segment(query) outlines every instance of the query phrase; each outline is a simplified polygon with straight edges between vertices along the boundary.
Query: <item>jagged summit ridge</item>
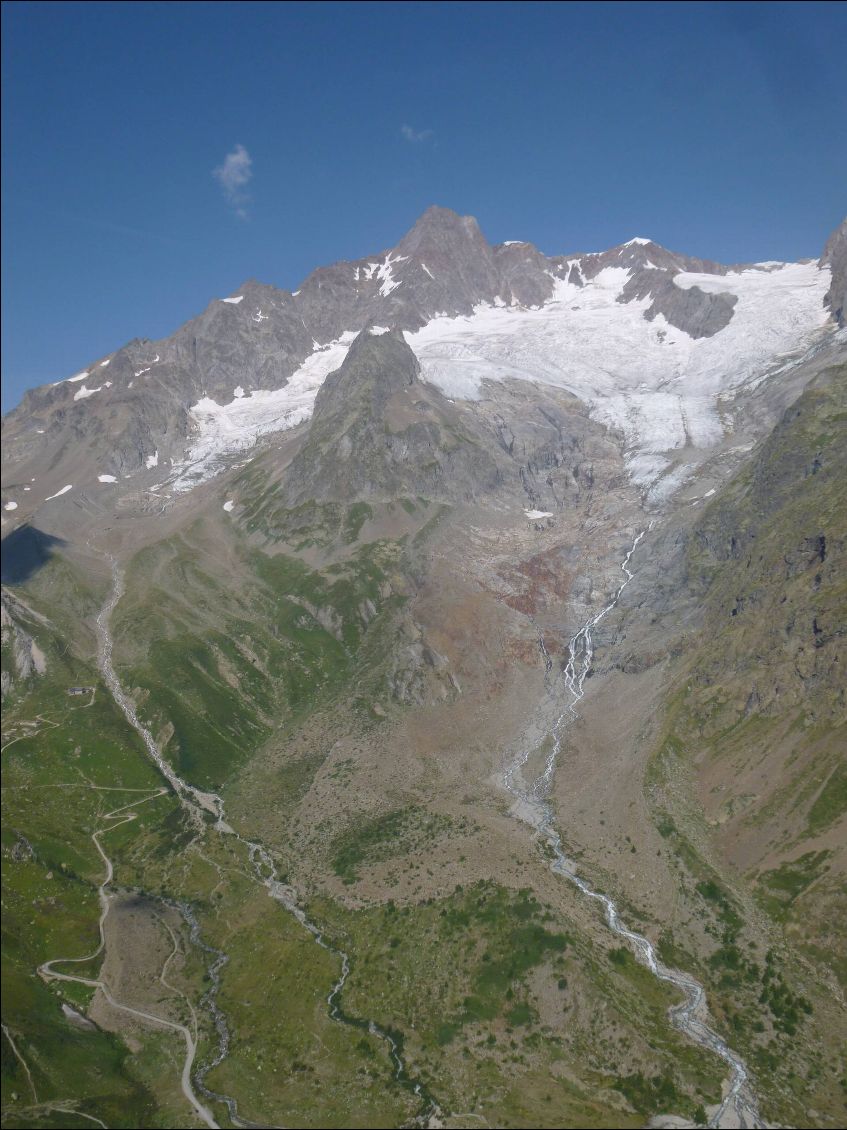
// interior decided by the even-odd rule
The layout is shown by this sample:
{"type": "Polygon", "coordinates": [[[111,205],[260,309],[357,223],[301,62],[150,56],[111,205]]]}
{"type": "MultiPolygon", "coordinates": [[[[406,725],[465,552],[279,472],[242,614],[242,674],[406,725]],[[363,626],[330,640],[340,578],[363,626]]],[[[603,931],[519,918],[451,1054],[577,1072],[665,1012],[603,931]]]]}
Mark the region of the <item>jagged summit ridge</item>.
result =
{"type": "MultiPolygon", "coordinates": [[[[405,332],[423,364],[423,377],[454,397],[479,396],[482,380],[523,379],[562,385],[591,405],[597,415],[641,442],[651,428],[650,451],[679,446],[680,411],[659,408],[656,389],[683,381],[688,392],[713,397],[756,377],[779,352],[790,356],[809,347],[829,315],[823,297],[844,291],[841,243],[835,235],[821,264],[766,264],[734,268],[682,255],[639,236],[604,252],[547,257],[528,241],[489,245],[475,219],[432,206],[395,247],[374,256],[317,269],[293,293],[250,280],[232,295],[213,300],[204,312],[161,341],[138,339],[65,381],[31,391],[4,423],[4,459],[17,521],[35,504],[81,481],[162,483],[186,489],[224,467],[228,458],[251,447],[259,437],[307,421],[319,386],[343,362],[351,342],[364,327],[375,325],[405,332]],[[543,322],[548,346],[536,349],[543,322]],[[31,488],[32,479],[46,482],[43,490],[31,488]]],[[[691,442],[712,442],[713,424],[703,431],[695,421],[691,442]]],[[[835,297],[829,302],[835,318],[844,306],[835,297]]]]}
{"type": "Polygon", "coordinates": [[[429,248],[461,241],[489,247],[475,217],[461,215],[448,208],[432,204],[419,218],[397,246],[398,254],[410,255],[423,252],[429,248]]]}

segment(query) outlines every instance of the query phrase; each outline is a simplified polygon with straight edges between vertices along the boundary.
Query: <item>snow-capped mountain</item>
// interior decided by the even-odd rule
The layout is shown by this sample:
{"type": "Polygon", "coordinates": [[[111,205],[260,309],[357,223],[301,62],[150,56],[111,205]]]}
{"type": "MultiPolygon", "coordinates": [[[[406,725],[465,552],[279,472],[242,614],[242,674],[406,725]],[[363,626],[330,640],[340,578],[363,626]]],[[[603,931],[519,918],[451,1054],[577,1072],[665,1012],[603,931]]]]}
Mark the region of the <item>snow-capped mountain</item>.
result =
{"type": "Polygon", "coordinates": [[[208,1101],[207,1125],[320,1125],[460,1125],[483,1115],[491,1125],[829,1126],[843,1123],[841,962],[845,864],[844,745],[847,404],[847,223],[832,236],[819,260],[725,266],[676,254],[641,236],[604,252],[547,257],[527,242],[489,246],[474,220],[434,208],[390,251],[315,271],[294,294],[249,282],[161,342],[135,341],[64,380],[31,392],[4,423],[3,548],[4,884],[12,1011],[3,1021],[23,1121],[40,1110],[85,1110],[104,1125],[187,1125],[208,1101]],[[126,1040],[140,1092],[133,1107],[100,1068],[123,1060],[106,1037],[126,1040]],[[51,1049],[72,1048],[74,1072],[51,1049]]]}
{"type": "Polygon", "coordinates": [[[395,247],[364,259],[317,269],[293,293],[250,281],[160,342],[137,340],[62,381],[31,391],[4,422],[5,514],[20,520],[40,505],[81,490],[160,489],[184,491],[214,475],[264,437],[307,421],[322,382],[341,364],[357,334],[368,326],[403,331],[421,365],[422,377],[452,399],[473,400],[489,395],[496,384],[516,380],[565,389],[587,404],[595,418],[621,435],[636,482],[665,493],[674,487],[674,452],[709,450],[733,433],[739,399],[813,350],[844,345],[845,223],[833,234],[820,261],[727,266],[678,254],[640,236],[605,252],[547,257],[526,241],[489,245],[474,218],[433,206],[395,247]]]}

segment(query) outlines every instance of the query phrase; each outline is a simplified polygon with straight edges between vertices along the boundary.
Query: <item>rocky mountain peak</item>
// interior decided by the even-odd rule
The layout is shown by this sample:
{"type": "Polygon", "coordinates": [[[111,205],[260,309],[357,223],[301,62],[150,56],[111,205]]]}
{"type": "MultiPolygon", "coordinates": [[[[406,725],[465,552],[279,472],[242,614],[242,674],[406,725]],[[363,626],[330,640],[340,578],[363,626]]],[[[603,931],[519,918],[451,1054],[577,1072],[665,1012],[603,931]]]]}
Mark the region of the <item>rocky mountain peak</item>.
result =
{"type": "Polygon", "coordinates": [[[390,396],[407,388],[418,380],[420,371],[419,363],[400,330],[370,326],[357,335],[339,369],[329,375],[317,393],[312,426],[319,425],[322,418],[333,415],[340,410],[346,412],[353,410],[357,405],[369,404],[377,412],[390,396]]]}
{"type": "MultiPolygon", "coordinates": [[[[213,298],[206,309],[163,340],[138,338],[60,381],[29,392],[3,424],[9,522],[22,523],[64,487],[118,482],[133,491],[156,484],[168,473],[182,492],[216,472],[258,437],[307,420],[322,380],[334,372],[317,398],[317,417],[359,403],[370,418],[402,387],[438,387],[461,399],[485,374],[498,381],[512,371],[577,389],[595,403],[595,380],[613,382],[615,395],[628,384],[630,366],[641,356],[646,376],[671,369],[677,338],[659,321],[655,335],[644,338],[639,322],[660,319],[690,339],[716,339],[735,323],[748,295],[773,275],[773,317],[785,291],[779,276],[794,280],[798,301],[815,288],[803,341],[825,317],[821,302],[843,326],[847,283],[847,222],[830,237],[820,263],[831,275],[810,263],[807,280],[801,265],[761,264],[731,267],[674,252],[640,236],[602,252],[547,257],[525,240],[490,245],[475,219],[435,205],[427,209],[396,247],[317,269],[292,293],[248,279],[232,293],[213,298]],[[617,350],[625,366],[597,352],[599,309],[607,306],[604,325],[619,325],[628,341],[617,350]],[[535,357],[536,341],[523,320],[505,312],[541,312],[554,337],[535,357]],[[423,382],[400,332],[416,335],[426,327],[426,335],[409,343],[423,366],[423,382]],[[612,307],[642,305],[627,322],[620,322],[612,307]],[[480,344],[487,326],[497,330],[484,347],[480,344]],[[464,349],[480,355],[470,364],[460,356],[464,349]],[[503,333],[515,342],[501,352],[503,333]]],[[[759,364],[755,333],[748,351],[739,337],[728,354],[737,369],[759,364]]],[[[787,331],[784,350],[797,347],[787,331]]]]}
{"type": "Polygon", "coordinates": [[[426,314],[433,302],[432,310],[456,309],[466,313],[477,302],[491,299],[502,290],[502,279],[495,263],[493,251],[475,219],[469,216],[463,217],[448,209],[434,206],[428,209],[392,252],[398,264],[398,277],[407,281],[408,297],[426,314]]]}
{"type": "Polygon", "coordinates": [[[470,245],[480,249],[488,249],[488,244],[475,218],[471,216],[462,216],[448,208],[432,205],[424,212],[397,246],[396,253],[404,255],[413,255],[428,251],[455,249],[456,245],[470,245]]]}
{"type": "Polygon", "coordinates": [[[312,499],[374,500],[423,495],[430,498],[469,497],[498,480],[497,464],[483,445],[470,439],[455,407],[436,388],[419,380],[420,364],[401,331],[371,326],[356,336],[341,367],[327,376],[317,395],[308,437],[286,472],[286,488],[289,504],[300,505],[312,499]]]}

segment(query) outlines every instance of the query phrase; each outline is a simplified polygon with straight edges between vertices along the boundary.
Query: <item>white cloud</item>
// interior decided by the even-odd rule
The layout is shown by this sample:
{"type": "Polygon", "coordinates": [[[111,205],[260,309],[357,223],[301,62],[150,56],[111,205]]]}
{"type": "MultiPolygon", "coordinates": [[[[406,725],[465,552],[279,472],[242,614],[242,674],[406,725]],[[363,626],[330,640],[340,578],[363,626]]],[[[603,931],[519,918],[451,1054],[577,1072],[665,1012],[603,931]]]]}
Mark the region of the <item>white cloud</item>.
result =
{"type": "Polygon", "coordinates": [[[411,144],[418,144],[430,140],[434,135],[434,131],[430,129],[417,130],[407,124],[403,124],[400,130],[402,137],[411,144]]]}
{"type": "Polygon", "coordinates": [[[250,198],[247,187],[252,177],[252,157],[243,145],[236,144],[232,151],[227,154],[222,164],[214,169],[212,174],[219,183],[226,199],[240,218],[246,218],[250,198]]]}

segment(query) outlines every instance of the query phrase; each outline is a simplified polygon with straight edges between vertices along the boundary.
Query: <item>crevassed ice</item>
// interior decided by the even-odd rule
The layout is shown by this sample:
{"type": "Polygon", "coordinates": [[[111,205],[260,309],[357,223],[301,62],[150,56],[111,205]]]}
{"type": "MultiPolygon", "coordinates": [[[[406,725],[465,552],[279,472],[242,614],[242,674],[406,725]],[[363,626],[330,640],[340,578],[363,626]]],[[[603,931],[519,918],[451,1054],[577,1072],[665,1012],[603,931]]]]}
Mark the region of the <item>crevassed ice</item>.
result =
{"type": "Polygon", "coordinates": [[[404,335],[421,363],[422,377],[455,399],[479,399],[484,381],[527,380],[566,389],[589,405],[595,418],[623,432],[629,445],[630,470],[636,482],[652,484],[669,465],[665,453],[688,444],[706,448],[724,437],[717,403],[722,395],[760,380],[778,358],[805,350],[828,319],[822,300],[830,282],[830,271],[811,264],[787,264],[770,272],[750,269],[721,276],[681,273],[676,276],[677,285],[737,295],[732,321],[715,336],[695,340],[659,315],[651,322],[643,317],[651,299],[622,303],[615,301],[630,274],[626,268],[607,268],[582,288],[557,279],[552,299],[538,310],[479,305],[470,316],[436,318],[418,331],[404,335]]]}
{"type": "Polygon", "coordinates": [[[190,409],[196,430],[185,458],[175,469],[177,473],[172,487],[179,491],[187,490],[215,475],[227,457],[252,447],[260,436],[294,427],[311,416],[317,392],[327,375],[341,365],[353,340],[357,336],[355,331],[347,331],[337,340],[315,350],[292,376],[284,388],[273,390],[257,390],[221,405],[210,398],[203,398],[190,409]]]}
{"type": "MultiPolygon", "coordinates": [[[[679,485],[683,471],[668,475],[668,452],[686,445],[709,447],[724,437],[718,405],[721,396],[759,380],[773,368],[774,359],[805,350],[828,319],[822,301],[830,280],[830,271],[811,264],[780,264],[777,269],[741,271],[720,276],[678,273],[677,285],[735,294],[738,298],[730,324],[713,337],[694,340],[659,316],[649,323],[643,316],[650,299],[620,304],[617,299],[631,272],[626,267],[607,268],[581,288],[557,279],[552,299],[542,307],[529,310],[501,303],[478,306],[471,316],[438,315],[419,331],[404,335],[421,362],[423,378],[439,387],[450,399],[479,399],[484,381],[525,380],[564,388],[588,404],[595,418],[623,432],[627,440],[629,469],[635,481],[651,488],[652,497],[660,498],[679,485]]],[[[174,489],[186,490],[218,473],[228,456],[249,449],[263,435],[293,427],[311,416],[316,393],[328,373],[340,366],[356,333],[349,330],[336,341],[316,349],[282,389],[244,393],[239,385],[231,402],[223,405],[205,397],[190,409],[196,430],[185,458],[175,469],[174,489]]],[[[386,283],[393,259],[361,269],[368,279],[381,270],[386,283]]]]}

